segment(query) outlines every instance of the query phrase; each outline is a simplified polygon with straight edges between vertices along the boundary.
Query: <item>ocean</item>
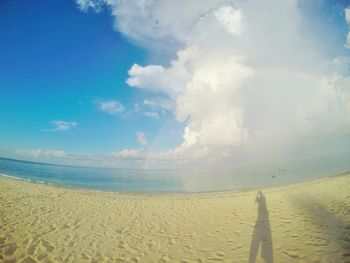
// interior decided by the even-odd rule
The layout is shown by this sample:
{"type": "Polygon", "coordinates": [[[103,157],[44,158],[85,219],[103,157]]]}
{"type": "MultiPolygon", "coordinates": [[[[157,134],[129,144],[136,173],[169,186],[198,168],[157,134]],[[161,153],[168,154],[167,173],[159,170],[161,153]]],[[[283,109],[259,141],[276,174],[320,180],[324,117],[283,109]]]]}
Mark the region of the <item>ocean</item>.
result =
{"type": "Polygon", "coordinates": [[[161,170],[102,168],[82,167],[39,163],[0,158],[0,174],[34,182],[70,187],[120,192],[134,192],[189,193],[223,191],[236,191],[255,188],[260,188],[290,184],[307,181],[350,171],[350,157],[349,153],[342,153],[329,156],[324,156],[300,159],[286,162],[277,162],[266,164],[247,165],[230,168],[161,170]]]}

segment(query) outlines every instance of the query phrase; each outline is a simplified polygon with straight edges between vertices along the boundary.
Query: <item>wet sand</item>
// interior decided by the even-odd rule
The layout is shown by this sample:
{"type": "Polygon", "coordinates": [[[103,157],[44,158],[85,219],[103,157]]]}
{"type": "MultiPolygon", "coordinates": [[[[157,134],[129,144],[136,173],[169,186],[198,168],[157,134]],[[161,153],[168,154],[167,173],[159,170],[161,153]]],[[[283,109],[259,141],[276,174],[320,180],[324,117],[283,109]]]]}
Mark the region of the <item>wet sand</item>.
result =
{"type": "Polygon", "coordinates": [[[235,193],[230,192],[199,194],[132,194],[112,193],[56,187],[0,177],[0,262],[350,262],[350,174],[288,186],[235,193]]]}

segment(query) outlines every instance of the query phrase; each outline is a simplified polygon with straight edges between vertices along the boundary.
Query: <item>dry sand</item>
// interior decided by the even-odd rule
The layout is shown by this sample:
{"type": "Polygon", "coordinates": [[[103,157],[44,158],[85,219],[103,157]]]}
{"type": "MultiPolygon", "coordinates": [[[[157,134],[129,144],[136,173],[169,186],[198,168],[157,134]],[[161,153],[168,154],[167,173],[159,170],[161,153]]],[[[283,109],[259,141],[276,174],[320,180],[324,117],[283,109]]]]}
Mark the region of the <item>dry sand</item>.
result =
{"type": "Polygon", "coordinates": [[[262,190],[262,195],[256,200],[257,191],[253,191],[182,195],[169,194],[165,195],[153,194],[124,194],[62,188],[0,177],[0,262],[168,262],[338,262],[350,262],[350,175],[332,177],[306,183],[262,190]]]}

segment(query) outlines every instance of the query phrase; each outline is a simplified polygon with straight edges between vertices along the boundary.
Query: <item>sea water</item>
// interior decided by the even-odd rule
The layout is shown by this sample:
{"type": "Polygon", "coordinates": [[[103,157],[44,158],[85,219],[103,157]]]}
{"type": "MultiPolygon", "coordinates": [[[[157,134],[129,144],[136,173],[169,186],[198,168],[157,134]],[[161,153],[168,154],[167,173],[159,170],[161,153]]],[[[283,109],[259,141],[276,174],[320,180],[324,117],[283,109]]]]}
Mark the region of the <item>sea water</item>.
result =
{"type": "Polygon", "coordinates": [[[276,162],[265,164],[248,165],[229,168],[225,168],[215,167],[215,169],[184,169],[160,170],[101,168],[81,167],[39,163],[0,158],[0,174],[31,181],[57,185],[100,190],[107,191],[130,192],[201,192],[224,191],[232,190],[235,191],[253,188],[258,188],[296,183],[338,174],[350,171],[350,157],[349,153],[334,154],[334,155],[300,159],[286,162],[276,162]]]}

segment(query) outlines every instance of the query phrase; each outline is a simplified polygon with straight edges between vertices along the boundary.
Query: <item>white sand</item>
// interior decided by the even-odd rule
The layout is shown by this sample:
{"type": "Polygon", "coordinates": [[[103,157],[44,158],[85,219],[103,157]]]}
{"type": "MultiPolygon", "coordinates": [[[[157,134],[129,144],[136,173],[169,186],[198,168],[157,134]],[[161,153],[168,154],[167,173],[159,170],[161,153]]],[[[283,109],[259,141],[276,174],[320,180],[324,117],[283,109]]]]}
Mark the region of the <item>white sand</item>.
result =
{"type": "Polygon", "coordinates": [[[350,262],[350,175],[344,175],[301,184],[262,190],[262,196],[256,201],[257,191],[234,193],[193,194],[189,195],[123,194],[61,188],[0,177],[0,262],[132,262],[248,262],[249,258],[251,262],[350,262]]]}

